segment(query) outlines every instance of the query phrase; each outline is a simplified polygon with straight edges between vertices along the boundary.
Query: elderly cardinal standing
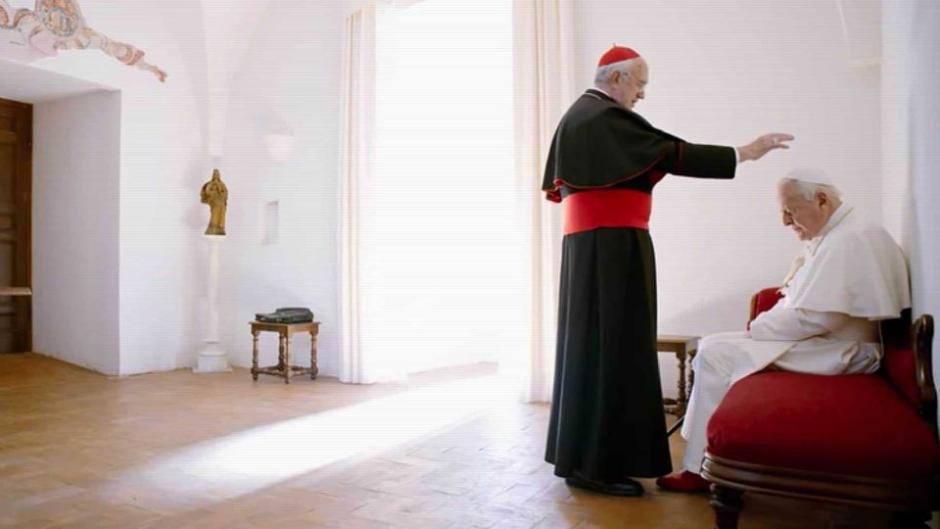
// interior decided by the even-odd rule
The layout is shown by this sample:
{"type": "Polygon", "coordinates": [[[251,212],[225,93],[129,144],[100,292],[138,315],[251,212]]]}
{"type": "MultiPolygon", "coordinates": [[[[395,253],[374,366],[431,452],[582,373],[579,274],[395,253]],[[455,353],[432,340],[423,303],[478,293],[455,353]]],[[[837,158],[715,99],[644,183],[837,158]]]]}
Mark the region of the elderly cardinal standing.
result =
{"type": "Polygon", "coordinates": [[[634,496],[644,493],[641,485],[631,478],[660,476],[671,471],[656,350],[657,307],[654,252],[648,229],[653,188],[666,174],[715,179],[733,179],[738,163],[761,158],[772,149],[785,148],[792,135],[768,134],[741,148],[693,144],[658,129],[632,110],[637,102],[645,98],[650,69],[644,59],[631,48],[614,46],[599,59],[594,88],[588,90],[571,106],[557,127],[547,162],[543,187],[549,200],[562,203],[564,226],[555,380],[546,458],[568,485],[615,495],[634,496]]]}

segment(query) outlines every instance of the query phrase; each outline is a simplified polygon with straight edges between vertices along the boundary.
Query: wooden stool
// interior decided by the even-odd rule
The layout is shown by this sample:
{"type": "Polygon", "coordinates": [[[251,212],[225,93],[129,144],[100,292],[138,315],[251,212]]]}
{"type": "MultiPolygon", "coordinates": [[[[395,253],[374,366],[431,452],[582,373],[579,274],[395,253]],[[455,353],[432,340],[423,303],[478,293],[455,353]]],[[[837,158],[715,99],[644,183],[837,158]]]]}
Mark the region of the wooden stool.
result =
{"type": "Polygon", "coordinates": [[[289,385],[292,375],[310,374],[310,379],[315,379],[318,373],[317,362],[317,341],[319,322],[287,324],[262,322],[255,321],[250,323],[253,340],[252,365],[251,372],[254,381],[258,381],[258,374],[269,374],[284,377],[285,384],[289,385]],[[265,331],[279,333],[279,354],[277,366],[258,367],[259,350],[258,345],[259,334],[265,331]],[[294,333],[309,332],[311,339],[311,368],[291,365],[290,360],[291,338],[294,333]]]}
{"type": "Polygon", "coordinates": [[[686,363],[694,358],[697,348],[699,337],[693,336],[659,335],[657,339],[657,351],[664,352],[671,352],[675,354],[678,362],[679,373],[677,385],[678,392],[676,399],[664,398],[664,408],[667,413],[680,417],[684,415],[694,382],[694,373],[690,367],[688,371],[688,387],[686,376],[686,363]]]}

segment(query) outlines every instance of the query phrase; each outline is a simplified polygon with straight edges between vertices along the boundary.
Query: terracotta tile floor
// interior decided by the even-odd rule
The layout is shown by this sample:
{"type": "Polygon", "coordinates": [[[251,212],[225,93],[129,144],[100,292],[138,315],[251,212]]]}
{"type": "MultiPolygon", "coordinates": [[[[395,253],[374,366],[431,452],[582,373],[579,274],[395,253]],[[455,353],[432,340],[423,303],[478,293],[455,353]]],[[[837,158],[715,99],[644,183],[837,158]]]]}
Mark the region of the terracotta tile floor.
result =
{"type": "MultiPolygon", "coordinates": [[[[569,490],[542,460],[548,407],[516,403],[511,387],[493,375],[493,366],[475,366],[420,375],[401,385],[350,386],[327,378],[314,381],[299,378],[290,386],[265,375],[255,384],[246,370],[203,376],[183,371],[110,379],[39,355],[0,355],[0,527],[125,529],[182,528],[494,528],[711,528],[713,520],[706,496],[662,493],[648,480],[648,494],[638,499],[613,498],[569,490]]],[[[813,504],[749,496],[741,528],[833,528],[886,527],[884,514],[829,508],[813,504]]],[[[672,439],[674,458],[681,456],[683,443],[672,439]]]]}

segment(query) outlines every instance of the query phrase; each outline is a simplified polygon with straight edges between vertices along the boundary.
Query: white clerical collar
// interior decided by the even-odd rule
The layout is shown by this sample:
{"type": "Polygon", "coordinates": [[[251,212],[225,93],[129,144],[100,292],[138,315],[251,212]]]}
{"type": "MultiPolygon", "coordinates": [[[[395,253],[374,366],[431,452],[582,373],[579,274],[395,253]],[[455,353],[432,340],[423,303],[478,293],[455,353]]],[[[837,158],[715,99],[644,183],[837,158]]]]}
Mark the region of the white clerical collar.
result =
{"type": "Polygon", "coordinates": [[[829,233],[849,215],[855,208],[842,204],[833,213],[818,235],[808,242],[807,249],[810,254],[814,254],[824,238],[829,233]]]}

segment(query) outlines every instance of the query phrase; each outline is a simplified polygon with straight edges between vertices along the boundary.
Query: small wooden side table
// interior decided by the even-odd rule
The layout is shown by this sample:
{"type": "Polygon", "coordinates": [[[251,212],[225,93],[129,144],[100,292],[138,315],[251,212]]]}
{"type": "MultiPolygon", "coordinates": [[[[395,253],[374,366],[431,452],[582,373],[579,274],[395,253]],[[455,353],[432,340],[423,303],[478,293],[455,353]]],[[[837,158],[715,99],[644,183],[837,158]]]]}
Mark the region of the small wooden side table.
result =
{"type": "Polygon", "coordinates": [[[254,381],[258,380],[258,374],[269,374],[284,377],[285,384],[289,384],[292,376],[308,374],[312,380],[316,378],[318,373],[317,360],[317,339],[319,327],[319,322],[314,322],[289,324],[271,323],[254,321],[250,323],[253,341],[252,364],[251,373],[254,381]],[[278,365],[265,367],[259,367],[258,363],[259,351],[258,342],[260,332],[272,332],[279,333],[279,350],[278,365]],[[309,368],[291,365],[290,361],[291,339],[293,334],[309,332],[311,339],[311,364],[309,368]]]}
{"type": "Polygon", "coordinates": [[[686,376],[686,364],[692,360],[696,354],[699,337],[693,336],[659,335],[657,339],[657,352],[671,352],[675,354],[678,362],[678,378],[677,387],[678,391],[676,399],[664,398],[664,408],[667,413],[680,417],[684,415],[694,382],[694,373],[690,366],[688,370],[688,380],[686,376]]]}

